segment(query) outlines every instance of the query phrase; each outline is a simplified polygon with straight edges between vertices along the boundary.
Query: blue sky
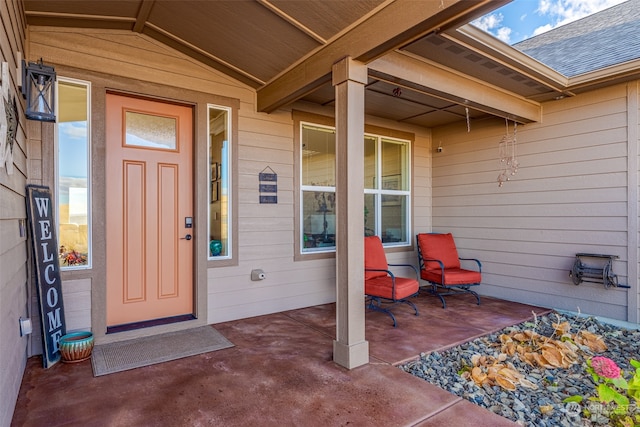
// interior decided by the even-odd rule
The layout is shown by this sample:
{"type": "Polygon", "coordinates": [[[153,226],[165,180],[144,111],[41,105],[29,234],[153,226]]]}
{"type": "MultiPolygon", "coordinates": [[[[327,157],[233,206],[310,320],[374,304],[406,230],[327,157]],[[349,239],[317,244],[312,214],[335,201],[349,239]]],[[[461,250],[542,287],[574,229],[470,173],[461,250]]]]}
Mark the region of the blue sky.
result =
{"type": "Polygon", "coordinates": [[[79,122],[59,122],[58,125],[60,130],[59,135],[59,149],[60,153],[59,158],[60,159],[59,170],[60,176],[70,178],[87,178],[87,125],[85,121],[79,122]]]}
{"type": "Polygon", "coordinates": [[[513,44],[523,40],[584,17],[623,2],[624,0],[516,0],[476,20],[472,24],[488,32],[508,44],[513,44]]]}

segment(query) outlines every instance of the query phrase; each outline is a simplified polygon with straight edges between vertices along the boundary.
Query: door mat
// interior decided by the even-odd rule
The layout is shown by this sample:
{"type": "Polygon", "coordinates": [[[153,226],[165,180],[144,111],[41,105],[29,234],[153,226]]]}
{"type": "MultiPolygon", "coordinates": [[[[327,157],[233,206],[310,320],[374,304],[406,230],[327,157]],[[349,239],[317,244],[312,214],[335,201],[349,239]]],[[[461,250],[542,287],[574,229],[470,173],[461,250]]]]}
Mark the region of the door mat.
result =
{"type": "Polygon", "coordinates": [[[118,342],[94,346],[92,357],[93,372],[95,377],[160,363],[235,346],[210,325],[196,328],[118,342]]]}

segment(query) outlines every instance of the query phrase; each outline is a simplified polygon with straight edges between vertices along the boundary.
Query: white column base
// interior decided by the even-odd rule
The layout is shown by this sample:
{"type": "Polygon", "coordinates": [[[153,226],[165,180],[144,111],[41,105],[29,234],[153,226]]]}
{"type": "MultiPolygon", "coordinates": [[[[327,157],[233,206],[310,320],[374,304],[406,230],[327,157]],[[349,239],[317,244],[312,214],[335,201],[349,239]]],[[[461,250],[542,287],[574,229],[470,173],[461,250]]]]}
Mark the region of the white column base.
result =
{"type": "Polygon", "coordinates": [[[348,369],[352,369],[369,363],[369,345],[368,341],[361,341],[361,342],[349,345],[333,340],[333,358],[334,362],[348,369]]]}

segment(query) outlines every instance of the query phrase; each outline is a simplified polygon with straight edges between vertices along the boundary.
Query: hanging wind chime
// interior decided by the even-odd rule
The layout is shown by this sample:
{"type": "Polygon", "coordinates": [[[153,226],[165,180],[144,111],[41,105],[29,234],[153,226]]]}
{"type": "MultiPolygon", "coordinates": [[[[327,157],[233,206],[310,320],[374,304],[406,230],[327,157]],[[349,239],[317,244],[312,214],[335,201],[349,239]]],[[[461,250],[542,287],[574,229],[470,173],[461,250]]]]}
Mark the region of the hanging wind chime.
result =
{"type": "Polygon", "coordinates": [[[505,181],[509,181],[511,176],[514,176],[518,171],[519,163],[517,159],[517,124],[515,121],[512,134],[509,133],[509,124],[507,119],[505,119],[506,131],[500,142],[498,147],[499,151],[499,166],[500,172],[497,179],[499,187],[502,187],[505,181]]]}
{"type": "Polygon", "coordinates": [[[465,114],[466,118],[467,132],[470,133],[471,129],[470,116],[469,112],[469,108],[467,107],[465,107],[465,114]]]}

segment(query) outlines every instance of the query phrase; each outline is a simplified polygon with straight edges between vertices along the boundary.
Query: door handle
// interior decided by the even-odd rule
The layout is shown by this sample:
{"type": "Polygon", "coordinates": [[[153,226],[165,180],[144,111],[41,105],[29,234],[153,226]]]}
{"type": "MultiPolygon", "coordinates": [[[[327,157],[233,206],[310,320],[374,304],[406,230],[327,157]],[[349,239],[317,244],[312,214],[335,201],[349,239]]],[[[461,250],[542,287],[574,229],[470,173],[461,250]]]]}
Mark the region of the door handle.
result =
{"type": "Polygon", "coordinates": [[[179,239],[184,240],[191,240],[192,238],[191,234],[186,234],[185,237],[179,239]]]}

